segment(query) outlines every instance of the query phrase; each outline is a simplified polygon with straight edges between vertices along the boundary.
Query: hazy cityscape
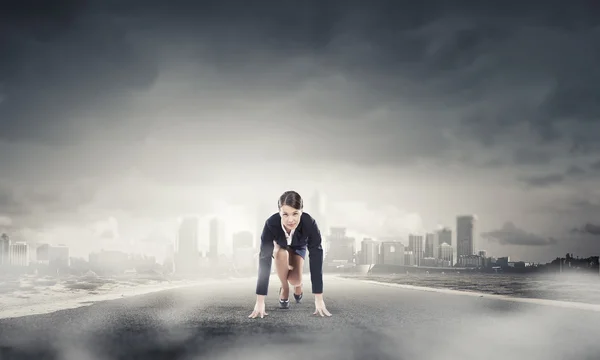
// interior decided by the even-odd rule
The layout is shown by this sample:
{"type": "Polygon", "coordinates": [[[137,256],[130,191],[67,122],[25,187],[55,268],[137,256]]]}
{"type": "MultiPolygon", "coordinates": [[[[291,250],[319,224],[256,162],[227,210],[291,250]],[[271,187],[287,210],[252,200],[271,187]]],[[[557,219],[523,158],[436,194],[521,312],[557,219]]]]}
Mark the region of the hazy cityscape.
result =
{"type": "MultiPolygon", "coordinates": [[[[184,217],[178,226],[174,243],[169,243],[164,249],[162,261],[146,253],[129,253],[116,249],[103,249],[97,252],[91,252],[87,258],[74,257],[70,255],[69,247],[63,244],[37,244],[24,241],[11,241],[10,233],[0,235],[0,266],[4,274],[80,275],[90,271],[100,275],[151,274],[180,278],[196,278],[220,276],[255,276],[258,268],[259,237],[265,219],[274,212],[265,209],[256,220],[256,229],[232,233],[231,239],[225,239],[225,225],[223,219],[215,217],[208,220],[208,233],[200,233],[201,226],[199,217],[184,217]],[[231,241],[230,254],[224,254],[222,247],[227,241],[231,241]]],[[[444,226],[426,233],[408,233],[406,237],[395,236],[371,237],[359,239],[347,235],[352,226],[329,226],[328,217],[324,207],[313,205],[311,213],[321,225],[324,251],[324,271],[330,273],[391,273],[407,271],[425,271],[432,272],[451,271],[504,273],[529,273],[539,271],[573,271],[598,273],[598,256],[575,256],[568,254],[543,264],[525,261],[511,261],[510,257],[502,254],[489,254],[480,246],[476,215],[458,215],[454,226],[444,226]]],[[[324,204],[318,191],[311,199],[316,204],[324,204]]],[[[309,272],[308,261],[305,261],[305,272],[309,272]]]]}

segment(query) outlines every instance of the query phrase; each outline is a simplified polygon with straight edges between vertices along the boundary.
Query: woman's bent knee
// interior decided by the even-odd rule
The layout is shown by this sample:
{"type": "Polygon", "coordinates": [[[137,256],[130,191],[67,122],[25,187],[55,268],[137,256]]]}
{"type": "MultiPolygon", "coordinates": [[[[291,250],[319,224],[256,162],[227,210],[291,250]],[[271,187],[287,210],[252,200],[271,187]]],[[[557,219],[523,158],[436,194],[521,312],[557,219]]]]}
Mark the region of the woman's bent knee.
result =
{"type": "Polygon", "coordinates": [[[302,283],[302,275],[297,273],[294,270],[288,277],[288,282],[293,286],[300,286],[302,283]]]}
{"type": "Polygon", "coordinates": [[[292,286],[297,287],[301,285],[302,285],[302,281],[300,280],[296,280],[288,279],[289,284],[292,286]]]}
{"type": "Polygon", "coordinates": [[[287,249],[283,248],[279,248],[276,252],[275,257],[277,260],[281,261],[283,260],[288,261],[289,257],[289,253],[288,253],[287,249]]]}

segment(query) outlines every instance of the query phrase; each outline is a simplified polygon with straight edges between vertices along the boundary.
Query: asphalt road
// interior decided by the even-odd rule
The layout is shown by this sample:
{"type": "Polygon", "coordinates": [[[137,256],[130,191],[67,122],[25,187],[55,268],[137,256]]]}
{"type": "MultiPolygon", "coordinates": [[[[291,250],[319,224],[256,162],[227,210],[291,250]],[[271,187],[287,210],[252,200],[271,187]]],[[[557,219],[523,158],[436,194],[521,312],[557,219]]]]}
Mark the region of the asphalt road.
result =
{"type": "Polygon", "coordinates": [[[272,277],[267,306],[270,315],[263,319],[248,319],[254,304],[254,280],[216,284],[200,287],[174,290],[97,303],[89,306],[46,314],[0,320],[0,359],[70,359],[74,360],[117,359],[357,359],[520,359],[600,359],[600,312],[553,307],[476,297],[409,290],[355,281],[325,277],[325,301],[333,317],[314,317],[313,295],[307,293],[304,303],[283,311],[277,308],[277,282],[272,277]]]}

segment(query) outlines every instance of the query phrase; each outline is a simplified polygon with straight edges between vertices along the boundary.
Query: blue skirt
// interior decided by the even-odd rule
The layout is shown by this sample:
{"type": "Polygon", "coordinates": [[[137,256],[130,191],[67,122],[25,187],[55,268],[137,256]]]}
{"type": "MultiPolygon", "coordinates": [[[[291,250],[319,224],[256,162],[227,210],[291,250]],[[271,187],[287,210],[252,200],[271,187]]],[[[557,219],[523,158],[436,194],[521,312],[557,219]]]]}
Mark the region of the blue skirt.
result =
{"type": "MultiPolygon", "coordinates": [[[[287,252],[294,253],[300,256],[305,260],[307,249],[306,247],[297,247],[287,246],[285,249],[289,251],[287,252]]],[[[274,258],[273,254],[272,257],[274,258]]]]}

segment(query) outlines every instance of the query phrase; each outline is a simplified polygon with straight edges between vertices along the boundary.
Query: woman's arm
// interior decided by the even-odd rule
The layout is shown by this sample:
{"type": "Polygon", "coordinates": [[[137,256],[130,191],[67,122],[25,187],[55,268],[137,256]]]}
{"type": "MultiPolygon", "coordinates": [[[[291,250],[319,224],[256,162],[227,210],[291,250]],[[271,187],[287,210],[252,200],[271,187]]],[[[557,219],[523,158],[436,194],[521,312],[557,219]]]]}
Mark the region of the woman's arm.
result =
{"type": "Polygon", "coordinates": [[[268,226],[266,221],[261,236],[259,260],[258,278],[257,282],[256,293],[258,295],[266,296],[267,295],[272,262],[272,258],[274,246],[273,241],[275,238],[268,226]]]}
{"type": "Polygon", "coordinates": [[[316,220],[313,219],[310,227],[308,243],[309,261],[310,271],[311,275],[312,291],[313,294],[323,294],[323,254],[321,233],[316,220]]]}

